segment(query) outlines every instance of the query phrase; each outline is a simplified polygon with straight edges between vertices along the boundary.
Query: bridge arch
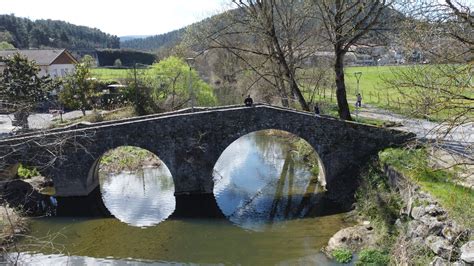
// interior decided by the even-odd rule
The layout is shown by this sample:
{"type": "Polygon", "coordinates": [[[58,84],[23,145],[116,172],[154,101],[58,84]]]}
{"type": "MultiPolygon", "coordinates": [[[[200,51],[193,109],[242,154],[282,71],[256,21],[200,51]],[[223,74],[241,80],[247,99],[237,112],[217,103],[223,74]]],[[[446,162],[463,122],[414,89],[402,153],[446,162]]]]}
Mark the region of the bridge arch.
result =
{"type": "MultiPolygon", "coordinates": [[[[86,164],[87,170],[88,168],[85,184],[89,189],[94,189],[99,186],[99,173],[100,165],[101,161],[108,152],[126,147],[131,147],[129,148],[145,151],[158,158],[159,161],[163,163],[166,168],[170,173],[173,178],[172,170],[169,166],[170,161],[165,159],[167,157],[160,157],[161,151],[167,147],[159,147],[145,143],[139,142],[132,143],[128,142],[124,143],[117,143],[110,145],[98,147],[99,149],[91,151],[90,158],[86,164]]],[[[126,155],[127,153],[122,154],[126,155]]]]}
{"type": "Polygon", "coordinates": [[[87,182],[88,184],[99,183],[100,199],[111,215],[123,222],[133,226],[137,226],[141,227],[154,225],[161,222],[170,216],[175,210],[176,206],[176,202],[174,194],[175,188],[174,181],[168,167],[157,155],[150,151],[139,147],[131,146],[120,146],[109,150],[97,158],[89,171],[87,182]]]}
{"type": "Polygon", "coordinates": [[[305,140],[287,131],[275,130],[259,130],[242,136],[230,144],[219,157],[213,169],[213,179],[214,183],[213,194],[217,204],[224,215],[233,223],[244,228],[258,231],[270,221],[285,219],[301,218],[313,215],[316,211],[316,205],[324,194],[324,167],[314,148],[305,140]],[[302,162],[308,159],[316,164],[310,167],[302,162]],[[318,181],[322,179],[322,184],[318,181]]]}
{"type": "Polygon", "coordinates": [[[261,129],[232,136],[225,140],[221,143],[221,152],[218,152],[218,159],[215,161],[213,169],[214,169],[219,160],[226,150],[230,147],[236,142],[240,139],[253,133],[258,133],[272,131],[276,131],[276,134],[279,134],[279,132],[283,132],[285,134],[289,134],[302,140],[312,148],[313,152],[316,157],[318,163],[319,173],[318,180],[322,186],[326,186],[326,170],[324,164],[319,155],[318,150],[318,146],[310,143],[310,140],[303,138],[305,137],[294,133],[288,130],[284,130],[272,128],[264,128],[266,129],[261,129]]]}

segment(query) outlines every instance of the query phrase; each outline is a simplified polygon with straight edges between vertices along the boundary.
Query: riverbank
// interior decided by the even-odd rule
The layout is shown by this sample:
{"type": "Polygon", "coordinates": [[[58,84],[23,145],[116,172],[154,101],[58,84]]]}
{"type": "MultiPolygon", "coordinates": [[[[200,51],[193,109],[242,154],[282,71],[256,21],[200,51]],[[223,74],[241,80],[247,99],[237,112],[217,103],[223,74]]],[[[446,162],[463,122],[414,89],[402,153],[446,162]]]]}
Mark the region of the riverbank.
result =
{"type": "Polygon", "coordinates": [[[451,178],[455,175],[448,169],[432,169],[425,149],[389,149],[379,153],[380,161],[373,164],[361,178],[360,185],[356,194],[356,207],[353,215],[360,225],[341,230],[333,236],[325,250],[328,255],[341,262],[349,262],[352,258],[352,253],[359,253],[357,264],[371,263],[405,265],[446,265],[450,263],[457,263],[461,265],[473,263],[474,249],[473,235],[474,207],[474,193],[472,189],[461,186],[451,178]]]}
{"type": "Polygon", "coordinates": [[[28,230],[28,219],[24,217],[17,211],[6,204],[2,204],[0,207],[0,246],[1,254],[0,263],[7,263],[9,262],[6,254],[15,248],[17,239],[25,234],[28,230]]]}
{"type": "Polygon", "coordinates": [[[140,170],[144,168],[153,167],[158,167],[163,163],[157,156],[150,152],[144,149],[138,147],[130,146],[121,146],[105,153],[100,160],[99,172],[108,173],[133,172],[135,172],[140,170]]]}

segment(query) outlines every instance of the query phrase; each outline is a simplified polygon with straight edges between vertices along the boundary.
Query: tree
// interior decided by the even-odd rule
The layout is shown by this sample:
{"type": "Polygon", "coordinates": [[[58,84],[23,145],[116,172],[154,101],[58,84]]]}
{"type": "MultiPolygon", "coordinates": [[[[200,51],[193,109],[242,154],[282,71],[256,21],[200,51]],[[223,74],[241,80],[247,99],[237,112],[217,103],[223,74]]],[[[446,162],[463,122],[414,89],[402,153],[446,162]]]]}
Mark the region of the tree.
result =
{"type": "Polygon", "coordinates": [[[297,71],[312,52],[315,38],[308,6],[305,1],[293,0],[288,1],[276,0],[233,0],[233,4],[239,8],[216,17],[205,23],[198,29],[194,29],[195,41],[201,48],[215,50],[226,50],[231,56],[240,59],[246,68],[236,72],[246,73],[250,72],[256,75],[250,83],[250,87],[262,82],[271,87],[281,99],[282,105],[288,107],[291,100],[295,100],[303,110],[309,110],[308,104],[305,99],[301,84],[299,84],[297,71]]]}
{"type": "Polygon", "coordinates": [[[60,102],[65,106],[69,108],[78,109],[82,110],[83,116],[87,115],[86,114],[85,110],[92,105],[92,100],[97,94],[95,89],[96,87],[95,81],[92,77],[90,69],[94,61],[93,57],[86,55],[81,61],[81,62],[77,64],[73,73],[65,79],[64,84],[64,89],[60,92],[59,97],[60,102]]]}
{"type": "Polygon", "coordinates": [[[114,67],[120,68],[121,66],[122,68],[122,63],[120,59],[116,59],[114,62],[114,67]]]}
{"type": "Polygon", "coordinates": [[[15,115],[18,125],[24,129],[28,129],[28,118],[29,114],[39,102],[41,102],[47,99],[48,93],[58,86],[58,83],[53,81],[49,76],[39,76],[40,69],[35,63],[30,61],[25,57],[18,53],[15,53],[12,57],[0,58],[0,62],[4,63],[5,67],[1,76],[0,77],[0,97],[15,105],[16,110],[15,115]]]}
{"type": "Polygon", "coordinates": [[[5,41],[0,41],[0,50],[4,50],[15,49],[15,47],[11,44],[5,41]]]}
{"type": "Polygon", "coordinates": [[[153,64],[150,70],[148,78],[148,82],[153,88],[151,96],[156,103],[171,110],[178,109],[191,101],[191,97],[195,97],[196,103],[197,105],[206,106],[212,106],[216,104],[216,99],[211,86],[202,80],[197,72],[186,64],[183,59],[177,57],[171,56],[157,63],[153,64]],[[192,92],[189,91],[189,83],[191,83],[192,88],[192,92]]]}
{"type": "Polygon", "coordinates": [[[136,107],[137,114],[143,114],[178,109],[190,103],[192,97],[195,97],[196,104],[202,106],[212,106],[217,103],[216,98],[210,85],[203,81],[195,70],[189,67],[183,59],[172,56],[154,64],[146,72],[138,73],[135,68],[134,78],[129,83],[130,90],[127,97],[136,107]],[[191,82],[193,96],[189,90],[190,81],[191,82]]]}
{"type": "Polygon", "coordinates": [[[422,2],[408,2],[401,11],[406,15],[401,35],[405,50],[409,51],[418,50],[432,64],[423,64],[397,69],[394,73],[394,78],[387,80],[388,84],[399,91],[407,99],[407,103],[412,109],[412,113],[418,116],[441,122],[441,126],[437,130],[441,139],[459,126],[473,122],[474,98],[473,76],[474,70],[473,65],[474,59],[472,55],[474,40],[474,18],[472,11],[473,5],[464,5],[457,1],[446,0],[445,2],[428,3],[422,2]]]}
{"type": "Polygon", "coordinates": [[[324,37],[332,44],[335,55],[335,61],[334,66],[336,86],[336,93],[339,117],[346,120],[352,120],[347,100],[346,89],[344,77],[344,57],[351,47],[363,39],[380,21],[381,16],[388,5],[386,0],[312,0],[317,10],[325,32],[324,37]]]}

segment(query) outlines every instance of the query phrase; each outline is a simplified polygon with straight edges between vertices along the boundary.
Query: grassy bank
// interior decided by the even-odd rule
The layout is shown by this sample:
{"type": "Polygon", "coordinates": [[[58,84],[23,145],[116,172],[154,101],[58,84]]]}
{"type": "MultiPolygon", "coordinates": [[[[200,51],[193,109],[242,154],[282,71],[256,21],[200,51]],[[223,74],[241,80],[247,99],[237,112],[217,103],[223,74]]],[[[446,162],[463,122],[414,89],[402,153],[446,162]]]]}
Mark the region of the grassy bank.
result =
{"type": "Polygon", "coordinates": [[[160,159],[155,155],[147,150],[138,147],[130,146],[121,146],[107,152],[101,157],[99,170],[102,172],[111,173],[118,173],[123,171],[134,172],[139,170],[145,167],[158,167],[162,163],[160,159]]]}
{"type": "Polygon", "coordinates": [[[389,164],[421,186],[422,189],[435,197],[448,212],[450,216],[458,222],[462,224],[467,228],[474,228],[474,193],[472,189],[458,185],[454,179],[456,169],[451,170],[443,169],[433,169],[429,164],[429,155],[425,149],[387,149],[379,154],[382,163],[389,164]]]}

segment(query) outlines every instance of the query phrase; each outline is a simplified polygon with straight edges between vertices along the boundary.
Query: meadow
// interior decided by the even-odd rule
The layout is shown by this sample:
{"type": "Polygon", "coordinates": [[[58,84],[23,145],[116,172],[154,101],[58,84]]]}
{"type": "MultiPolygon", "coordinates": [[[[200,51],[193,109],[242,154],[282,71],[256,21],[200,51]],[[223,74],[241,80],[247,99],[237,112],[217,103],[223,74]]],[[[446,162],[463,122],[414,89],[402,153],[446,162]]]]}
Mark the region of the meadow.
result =
{"type": "MultiPolygon", "coordinates": [[[[395,73],[410,66],[359,66],[355,67],[349,67],[345,68],[345,77],[347,96],[351,110],[353,110],[357,92],[357,81],[355,73],[362,72],[359,83],[359,91],[362,97],[362,103],[367,104],[409,116],[414,116],[414,110],[420,107],[414,106],[412,101],[411,103],[407,97],[415,96],[415,90],[405,89],[403,94],[397,89],[391,86],[388,81],[398,78],[395,73]]],[[[118,69],[96,68],[91,70],[95,77],[101,80],[108,81],[116,81],[123,82],[127,79],[132,79],[134,74],[132,69],[118,69]]],[[[327,88],[324,90],[320,90],[319,94],[315,98],[321,105],[326,106],[333,111],[338,112],[335,108],[336,101],[334,88],[327,88]]],[[[423,117],[433,120],[442,120],[452,115],[449,111],[442,111],[429,117],[423,117]]],[[[137,71],[137,76],[146,75],[146,69],[141,69],[137,71]]],[[[425,65],[421,65],[420,68],[429,70],[433,70],[434,66],[425,65]]],[[[309,99],[309,93],[305,93],[306,97],[309,99]]]]}

